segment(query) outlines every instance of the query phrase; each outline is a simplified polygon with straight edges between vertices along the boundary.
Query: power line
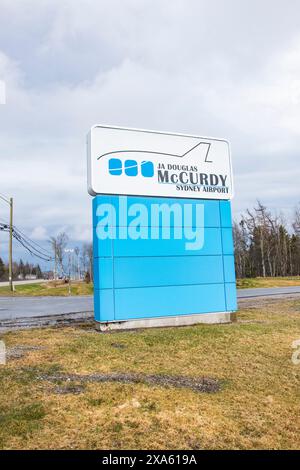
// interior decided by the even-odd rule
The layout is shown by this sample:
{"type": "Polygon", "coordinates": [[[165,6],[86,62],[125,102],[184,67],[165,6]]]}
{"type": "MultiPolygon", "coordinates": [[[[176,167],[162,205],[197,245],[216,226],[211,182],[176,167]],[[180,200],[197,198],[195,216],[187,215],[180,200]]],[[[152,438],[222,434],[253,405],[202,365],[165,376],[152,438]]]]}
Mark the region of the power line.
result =
{"type": "Polygon", "coordinates": [[[31,255],[36,257],[45,261],[51,261],[52,258],[51,257],[47,257],[36,252],[26,244],[22,238],[17,235],[19,234],[14,233],[14,237],[31,255]]]}
{"type": "Polygon", "coordinates": [[[14,226],[14,227],[24,238],[28,240],[33,244],[35,245],[43,251],[48,254],[50,253],[49,251],[45,249],[40,245],[36,242],[28,237],[25,233],[21,231],[18,227],[14,226]]]}
{"type": "Polygon", "coordinates": [[[9,198],[5,195],[2,193],[0,193],[0,197],[4,200],[9,203],[9,198]]]}
{"type": "Polygon", "coordinates": [[[49,255],[44,253],[39,250],[38,250],[24,239],[18,232],[14,231],[14,238],[18,240],[31,254],[40,258],[46,261],[49,261],[53,258],[49,255]]]}
{"type": "Polygon", "coordinates": [[[32,240],[23,233],[18,229],[17,230],[15,226],[14,229],[17,234],[18,233],[19,236],[28,243],[28,245],[32,247],[35,251],[39,252],[39,253],[48,257],[52,257],[51,256],[50,252],[42,247],[37,243],[32,240]],[[36,248],[37,247],[39,248],[36,248]]]}
{"type": "MultiPolygon", "coordinates": [[[[22,235],[22,234],[19,230],[14,227],[13,228],[13,236],[31,255],[39,258],[45,261],[50,261],[54,258],[50,255],[50,253],[45,250],[41,247],[40,247],[43,251],[40,250],[34,246],[35,242],[30,239],[26,235],[22,235]]],[[[9,230],[9,225],[4,223],[0,223],[0,230],[8,232],[9,230]]]]}
{"type": "MultiPolygon", "coordinates": [[[[21,238],[25,239],[28,244],[36,251],[48,257],[52,257],[51,256],[50,252],[46,249],[44,248],[36,242],[28,237],[27,235],[18,228],[15,226],[13,226],[13,230],[21,236],[21,238]]],[[[3,219],[0,219],[4,224],[5,227],[8,227],[8,223],[4,222],[3,219]]]]}
{"type": "MultiPolygon", "coordinates": [[[[21,237],[19,235],[17,232],[13,231],[13,237],[28,251],[31,255],[39,258],[45,261],[50,261],[51,259],[52,258],[45,255],[38,252],[33,248],[21,237]]],[[[8,232],[9,230],[9,228],[5,226],[4,227],[0,227],[0,229],[8,232]]]]}

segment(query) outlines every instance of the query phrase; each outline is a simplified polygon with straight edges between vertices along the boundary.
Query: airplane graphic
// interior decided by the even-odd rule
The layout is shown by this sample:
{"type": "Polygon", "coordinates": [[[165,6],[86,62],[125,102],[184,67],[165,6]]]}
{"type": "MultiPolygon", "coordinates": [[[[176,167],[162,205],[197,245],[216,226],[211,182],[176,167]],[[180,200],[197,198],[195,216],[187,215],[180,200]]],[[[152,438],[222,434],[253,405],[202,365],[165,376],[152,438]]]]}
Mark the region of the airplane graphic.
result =
{"type": "MultiPolygon", "coordinates": [[[[103,154],[96,158],[99,160],[103,157],[118,154],[126,154],[126,153],[130,154],[134,153],[151,154],[165,156],[182,158],[191,153],[192,151],[194,154],[195,150],[200,150],[200,146],[206,146],[206,150],[204,162],[208,163],[212,163],[212,161],[208,160],[208,156],[211,145],[211,143],[203,142],[198,142],[198,143],[182,155],[154,151],[144,150],[123,150],[108,152],[103,154]]],[[[204,151],[205,153],[205,148],[204,151]]]]}

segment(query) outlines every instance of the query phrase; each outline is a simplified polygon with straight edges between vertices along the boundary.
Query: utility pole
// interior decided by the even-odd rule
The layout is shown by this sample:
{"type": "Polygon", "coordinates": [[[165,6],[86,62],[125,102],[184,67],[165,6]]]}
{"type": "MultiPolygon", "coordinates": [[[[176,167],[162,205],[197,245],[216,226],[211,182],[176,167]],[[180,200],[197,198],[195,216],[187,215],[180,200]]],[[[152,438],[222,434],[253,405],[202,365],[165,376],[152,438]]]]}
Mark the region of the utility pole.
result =
{"type": "MultiPolygon", "coordinates": [[[[77,276],[79,282],[80,280],[80,273],[79,256],[80,251],[79,247],[75,247],[74,251],[77,258],[77,276]]],[[[74,271],[75,273],[75,268],[74,271]]],[[[74,262],[75,264],[75,261],[74,262]]]]}
{"type": "Polygon", "coordinates": [[[8,252],[9,264],[9,286],[11,291],[14,291],[13,281],[12,276],[13,275],[12,270],[12,258],[13,242],[12,244],[13,238],[13,199],[12,197],[8,198],[5,196],[0,194],[0,198],[7,203],[10,207],[10,211],[9,230],[9,248],[8,252]]]}
{"type": "Polygon", "coordinates": [[[54,282],[57,278],[57,248],[56,239],[54,242],[54,251],[55,255],[54,262],[54,282]]]}
{"type": "Polygon", "coordinates": [[[10,210],[10,216],[9,235],[9,280],[10,290],[12,291],[14,290],[13,285],[12,274],[13,276],[12,269],[12,253],[13,233],[13,200],[12,196],[9,200],[10,210]]]}
{"type": "MultiPolygon", "coordinates": [[[[69,272],[68,275],[69,279],[68,280],[68,285],[69,295],[71,295],[71,264],[73,261],[73,257],[74,249],[67,249],[67,248],[63,250],[65,251],[63,252],[68,253],[68,268],[69,272]],[[72,256],[72,260],[71,258],[72,256]]],[[[73,267],[72,268],[73,270],[73,267]]]]}

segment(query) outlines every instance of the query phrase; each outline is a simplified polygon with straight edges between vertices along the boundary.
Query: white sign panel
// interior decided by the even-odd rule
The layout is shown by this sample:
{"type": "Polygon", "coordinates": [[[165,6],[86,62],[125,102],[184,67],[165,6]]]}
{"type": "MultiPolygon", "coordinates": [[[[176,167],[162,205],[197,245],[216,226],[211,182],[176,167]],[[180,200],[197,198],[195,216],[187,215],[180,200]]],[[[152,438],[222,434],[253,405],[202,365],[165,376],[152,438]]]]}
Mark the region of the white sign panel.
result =
{"type": "Polygon", "coordinates": [[[179,134],[175,134],[135,129],[130,129],[96,125],[91,130],[88,136],[88,191],[91,195],[104,194],[151,196],[191,198],[200,199],[231,199],[233,194],[232,174],[229,145],[226,140],[179,134]]]}

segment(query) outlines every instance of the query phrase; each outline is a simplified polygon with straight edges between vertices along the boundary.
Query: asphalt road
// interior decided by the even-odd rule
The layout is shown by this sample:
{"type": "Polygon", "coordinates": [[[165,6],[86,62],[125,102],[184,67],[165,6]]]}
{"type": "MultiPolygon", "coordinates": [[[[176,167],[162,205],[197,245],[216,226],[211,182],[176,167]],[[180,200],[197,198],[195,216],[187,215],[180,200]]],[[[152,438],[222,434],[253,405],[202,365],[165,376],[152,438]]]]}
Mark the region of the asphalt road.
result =
{"type": "MultiPolygon", "coordinates": [[[[62,316],[68,314],[79,314],[92,315],[93,311],[93,296],[55,297],[48,297],[0,297],[0,327],[2,322],[23,318],[32,319],[40,317],[57,316],[62,316]]],[[[241,299],[254,297],[279,296],[295,294],[300,294],[300,286],[291,286],[293,287],[271,288],[266,288],[244,289],[238,290],[238,299],[241,299]]]]}
{"type": "Polygon", "coordinates": [[[237,290],[237,295],[238,299],[240,299],[252,297],[259,297],[272,296],[281,295],[300,294],[300,286],[288,286],[290,287],[270,288],[259,288],[241,289],[237,290]]]}
{"type": "Polygon", "coordinates": [[[60,315],[70,313],[89,312],[93,312],[93,300],[92,296],[78,296],[64,297],[46,296],[44,297],[0,297],[0,322],[2,320],[18,318],[27,318],[54,315],[60,315]]]}

